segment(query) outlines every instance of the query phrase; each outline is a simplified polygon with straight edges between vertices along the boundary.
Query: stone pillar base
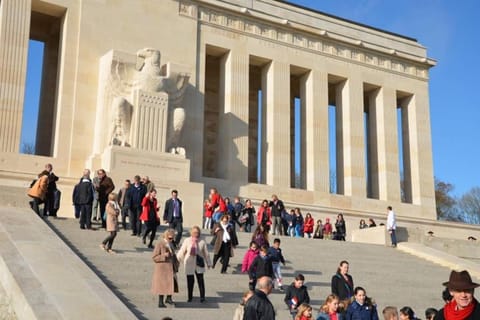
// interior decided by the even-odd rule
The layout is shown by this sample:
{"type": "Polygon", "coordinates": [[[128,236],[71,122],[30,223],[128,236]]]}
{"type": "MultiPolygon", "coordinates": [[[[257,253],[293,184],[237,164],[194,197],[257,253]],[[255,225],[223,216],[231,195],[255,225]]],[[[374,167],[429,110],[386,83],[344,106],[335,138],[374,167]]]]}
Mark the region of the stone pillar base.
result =
{"type": "Polygon", "coordinates": [[[93,174],[96,169],[103,168],[113,180],[115,185],[115,192],[118,192],[123,186],[126,179],[133,180],[134,175],[149,176],[150,180],[155,184],[160,207],[160,216],[162,217],[165,200],[170,197],[171,190],[176,189],[179,191],[179,197],[184,203],[183,211],[184,213],[184,226],[189,227],[195,224],[201,225],[202,221],[204,188],[202,183],[194,183],[190,182],[190,160],[186,159],[184,155],[165,153],[141,151],[135,148],[122,147],[118,146],[108,146],[102,154],[91,156],[87,163],[87,167],[91,168],[93,174]]]}

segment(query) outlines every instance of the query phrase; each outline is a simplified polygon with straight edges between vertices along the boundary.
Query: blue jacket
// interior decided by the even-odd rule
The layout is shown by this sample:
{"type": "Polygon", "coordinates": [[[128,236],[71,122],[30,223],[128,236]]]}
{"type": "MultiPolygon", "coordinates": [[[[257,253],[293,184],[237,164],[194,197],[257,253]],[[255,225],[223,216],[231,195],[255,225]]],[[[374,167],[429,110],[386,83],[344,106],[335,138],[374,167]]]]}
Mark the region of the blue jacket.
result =
{"type": "Polygon", "coordinates": [[[141,208],[141,203],[147,192],[145,185],[141,184],[137,185],[136,187],[133,183],[128,190],[125,192],[127,192],[125,196],[126,197],[125,201],[128,205],[128,208],[132,209],[136,209],[141,208]]]}
{"type": "Polygon", "coordinates": [[[370,306],[366,304],[361,305],[356,301],[355,301],[349,305],[347,309],[345,319],[348,320],[379,320],[376,308],[376,305],[370,306]]]}
{"type": "Polygon", "coordinates": [[[282,252],[281,248],[275,249],[277,248],[271,247],[268,248],[268,253],[267,253],[273,263],[277,263],[281,262],[285,265],[285,261],[282,252]]]}

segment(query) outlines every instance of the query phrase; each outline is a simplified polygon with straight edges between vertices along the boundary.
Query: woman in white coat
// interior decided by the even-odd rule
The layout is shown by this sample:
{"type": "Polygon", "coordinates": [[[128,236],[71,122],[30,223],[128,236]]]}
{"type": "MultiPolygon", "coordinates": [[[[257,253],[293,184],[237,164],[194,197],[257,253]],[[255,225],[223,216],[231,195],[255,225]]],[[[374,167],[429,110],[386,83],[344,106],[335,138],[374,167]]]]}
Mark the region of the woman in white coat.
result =
{"type": "Polygon", "coordinates": [[[205,293],[204,274],[206,267],[211,268],[211,262],[205,241],[200,239],[200,228],[197,226],[193,226],[190,231],[191,237],[185,239],[183,242],[181,247],[177,253],[177,257],[180,262],[183,262],[185,273],[187,277],[188,295],[188,302],[192,301],[193,294],[194,278],[196,276],[200,294],[200,302],[205,302],[205,293]]]}

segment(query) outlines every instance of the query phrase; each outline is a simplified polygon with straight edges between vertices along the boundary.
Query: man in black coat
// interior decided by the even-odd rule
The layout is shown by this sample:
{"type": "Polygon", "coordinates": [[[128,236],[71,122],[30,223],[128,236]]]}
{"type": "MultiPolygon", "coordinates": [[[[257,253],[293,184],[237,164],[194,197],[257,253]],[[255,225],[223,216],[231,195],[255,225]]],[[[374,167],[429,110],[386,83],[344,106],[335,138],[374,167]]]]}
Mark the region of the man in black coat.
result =
{"type": "Polygon", "coordinates": [[[474,289],[480,286],[479,284],[472,282],[469,272],[465,270],[460,272],[452,271],[448,282],[443,283],[449,290],[453,298],[450,302],[445,305],[437,314],[434,319],[437,320],[476,320],[480,319],[480,304],[474,297],[474,289]]]}
{"type": "Polygon", "coordinates": [[[74,194],[73,198],[74,204],[80,211],[80,229],[91,229],[91,218],[92,206],[94,195],[94,187],[90,179],[90,170],[85,169],[79,183],[75,187],[74,194]]]}
{"type": "Polygon", "coordinates": [[[168,226],[176,231],[174,243],[175,247],[179,245],[182,236],[183,230],[183,222],[182,201],[178,197],[178,190],[172,190],[171,194],[171,198],[166,201],[164,211],[163,220],[170,225],[168,226]]]}
{"type": "Polygon", "coordinates": [[[47,192],[45,197],[44,212],[44,216],[47,216],[47,211],[49,216],[57,217],[57,209],[59,208],[55,208],[55,193],[57,189],[57,187],[56,182],[60,179],[53,172],[53,167],[51,163],[45,165],[45,170],[49,172],[48,179],[47,192]]]}
{"type": "Polygon", "coordinates": [[[248,300],[245,306],[243,320],[275,320],[275,311],[273,306],[268,297],[271,292],[273,288],[273,280],[269,277],[262,277],[258,279],[257,287],[258,285],[258,290],[256,290],[254,295],[248,300]]]}
{"type": "Polygon", "coordinates": [[[282,219],[282,213],[285,209],[284,205],[282,201],[278,199],[277,195],[273,194],[275,195],[272,195],[272,201],[270,201],[269,206],[271,207],[272,221],[272,235],[276,235],[278,229],[278,234],[283,235],[284,231],[282,219]]]}
{"type": "Polygon", "coordinates": [[[130,224],[132,231],[132,236],[136,236],[140,237],[142,233],[142,225],[139,219],[142,209],[141,203],[147,192],[147,188],[143,184],[139,175],[134,176],[134,181],[126,192],[125,196],[124,205],[128,206],[129,214],[129,218],[130,224]]]}

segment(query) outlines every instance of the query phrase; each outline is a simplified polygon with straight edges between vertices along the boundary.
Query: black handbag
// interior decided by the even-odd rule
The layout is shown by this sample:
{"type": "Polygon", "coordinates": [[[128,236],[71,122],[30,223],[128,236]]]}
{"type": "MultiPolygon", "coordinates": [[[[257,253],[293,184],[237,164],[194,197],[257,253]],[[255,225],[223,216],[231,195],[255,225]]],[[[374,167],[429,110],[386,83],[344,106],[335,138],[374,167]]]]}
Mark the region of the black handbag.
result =
{"type": "Polygon", "coordinates": [[[199,268],[204,268],[205,266],[205,262],[204,258],[198,255],[196,257],[196,266],[201,267],[199,268]]]}

